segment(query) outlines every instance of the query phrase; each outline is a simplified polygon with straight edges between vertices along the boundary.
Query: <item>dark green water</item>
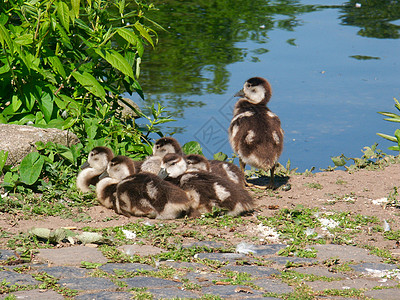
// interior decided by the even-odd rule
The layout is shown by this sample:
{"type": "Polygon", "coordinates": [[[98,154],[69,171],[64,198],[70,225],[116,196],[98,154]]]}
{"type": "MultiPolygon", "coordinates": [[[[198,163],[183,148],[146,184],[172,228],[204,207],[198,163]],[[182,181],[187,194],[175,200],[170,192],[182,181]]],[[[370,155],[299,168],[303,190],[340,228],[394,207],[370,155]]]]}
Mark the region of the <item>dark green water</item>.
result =
{"type": "Polygon", "coordinates": [[[390,143],[377,136],[376,132],[393,133],[397,125],[384,121],[377,111],[394,111],[393,97],[400,98],[400,1],[219,1],[153,1],[158,9],[149,17],[164,27],[166,31],[159,31],[159,43],[143,60],[140,80],[146,96],[146,104],[137,97],[131,98],[141,106],[157,101],[166,106],[178,122],[168,124],[167,132],[176,132],[175,136],[182,144],[195,139],[201,143],[208,157],[219,151],[232,154],[226,135],[235,100],[233,96],[242,86],[244,81],[253,76],[262,76],[269,80],[273,88],[273,96],[269,106],[281,119],[285,134],[285,149],[280,161],[284,165],[289,157],[293,165],[303,170],[312,166],[322,168],[332,165],[329,157],[344,153],[349,156],[360,156],[362,147],[378,142],[380,148],[386,150],[390,143]]]}

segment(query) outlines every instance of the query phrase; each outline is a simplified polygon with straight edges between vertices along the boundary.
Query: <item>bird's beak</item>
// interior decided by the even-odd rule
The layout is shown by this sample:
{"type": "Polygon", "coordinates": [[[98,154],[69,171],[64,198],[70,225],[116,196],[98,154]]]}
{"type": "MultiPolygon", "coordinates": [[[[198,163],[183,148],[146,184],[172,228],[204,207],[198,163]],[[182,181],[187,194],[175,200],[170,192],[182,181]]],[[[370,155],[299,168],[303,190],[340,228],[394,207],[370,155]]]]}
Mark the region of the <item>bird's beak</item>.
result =
{"type": "Polygon", "coordinates": [[[102,180],[104,178],[109,177],[109,175],[106,169],[102,174],[99,175],[99,180],[102,180]]]}
{"type": "Polygon", "coordinates": [[[90,165],[86,160],[86,162],[82,164],[80,168],[83,170],[84,169],[90,167],[90,165]]]}
{"type": "Polygon", "coordinates": [[[169,175],[165,168],[161,168],[158,174],[158,177],[162,178],[160,179],[165,179],[169,175]]]}
{"type": "Polygon", "coordinates": [[[241,90],[237,92],[234,96],[235,97],[244,97],[245,95],[243,89],[241,89],[241,90]]]}

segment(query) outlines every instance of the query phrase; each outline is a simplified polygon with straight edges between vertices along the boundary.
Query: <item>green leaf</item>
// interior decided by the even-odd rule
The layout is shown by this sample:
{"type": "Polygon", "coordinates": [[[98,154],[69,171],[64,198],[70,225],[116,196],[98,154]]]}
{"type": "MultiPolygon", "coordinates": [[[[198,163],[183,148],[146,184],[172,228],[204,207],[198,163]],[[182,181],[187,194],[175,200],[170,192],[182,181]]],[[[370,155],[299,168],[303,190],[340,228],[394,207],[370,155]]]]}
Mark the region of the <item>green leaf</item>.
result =
{"type": "Polygon", "coordinates": [[[69,32],[69,9],[67,4],[63,1],[60,1],[56,4],[57,8],[57,14],[60,21],[64,28],[69,32]]]}
{"type": "Polygon", "coordinates": [[[15,43],[19,45],[28,45],[33,43],[33,34],[25,34],[20,36],[19,36],[15,39],[14,40],[15,43]]]}
{"type": "Polygon", "coordinates": [[[400,119],[400,116],[394,113],[386,112],[378,112],[378,113],[388,117],[400,119]]]}
{"type": "Polygon", "coordinates": [[[336,157],[331,157],[331,159],[335,165],[336,166],[344,166],[346,164],[347,160],[342,156],[338,156],[336,157]]]}
{"type": "Polygon", "coordinates": [[[400,151],[400,147],[398,146],[391,146],[387,148],[389,149],[388,150],[396,151],[400,151]]]}
{"type": "Polygon", "coordinates": [[[213,160],[226,161],[228,157],[225,153],[221,152],[217,152],[219,153],[214,154],[213,158],[215,159],[213,160]]]}
{"type": "Polygon", "coordinates": [[[19,99],[17,95],[14,95],[13,94],[11,103],[3,110],[3,114],[6,115],[10,115],[16,113],[21,106],[22,105],[22,101],[19,99]]]}
{"type": "Polygon", "coordinates": [[[13,54],[14,50],[14,44],[12,40],[9,35],[8,31],[1,23],[0,26],[0,42],[3,46],[4,49],[6,44],[7,45],[13,54]]]}
{"type": "Polygon", "coordinates": [[[57,23],[56,22],[56,26],[55,24],[57,30],[60,35],[63,46],[64,46],[71,50],[73,49],[73,47],[71,43],[70,39],[64,29],[57,23]]]}
{"type": "Polygon", "coordinates": [[[98,126],[100,121],[99,119],[89,118],[85,118],[84,121],[85,127],[85,131],[87,135],[88,139],[95,139],[99,126],[98,126]]]}
{"type": "Polygon", "coordinates": [[[54,71],[55,72],[59,74],[65,79],[66,77],[66,73],[63,65],[57,56],[49,56],[47,58],[54,71]]]}
{"type": "Polygon", "coordinates": [[[44,116],[46,123],[50,121],[53,111],[53,107],[54,103],[53,98],[51,93],[48,93],[44,92],[41,99],[40,98],[39,105],[40,109],[44,116]]]}
{"type": "Polygon", "coordinates": [[[189,154],[198,154],[203,155],[202,150],[202,149],[199,143],[195,141],[191,141],[183,145],[182,149],[184,153],[188,155],[189,154]]]}
{"type": "Polygon", "coordinates": [[[135,27],[144,38],[154,47],[154,45],[151,37],[145,28],[138,22],[137,21],[134,25],[135,27]]]}
{"type": "Polygon", "coordinates": [[[21,161],[20,168],[20,178],[22,182],[28,185],[32,185],[33,184],[37,181],[41,173],[44,162],[44,159],[39,153],[35,152],[31,152],[21,161]]]}
{"type": "Polygon", "coordinates": [[[2,174],[3,169],[5,165],[8,155],[8,151],[2,150],[0,150],[0,174],[2,174]]]}
{"type": "Polygon", "coordinates": [[[79,18],[80,2],[80,0],[71,0],[72,10],[74,14],[75,18],[79,18]]]}
{"type": "Polygon", "coordinates": [[[96,96],[102,99],[105,99],[106,94],[104,89],[100,84],[91,74],[87,72],[83,72],[83,74],[81,74],[77,71],[76,71],[72,73],[73,77],[84,87],[91,93],[96,96]]]}
{"type": "Polygon", "coordinates": [[[136,45],[139,41],[139,40],[136,34],[132,30],[125,28],[119,28],[116,30],[119,35],[129,43],[133,44],[131,45],[136,45]]]}
{"type": "Polygon", "coordinates": [[[115,68],[122,72],[123,74],[135,79],[134,77],[133,70],[131,66],[125,58],[115,50],[111,50],[106,52],[105,59],[115,68]]]}
{"type": "Polygon", "coordinates": [[[397,142],[397,139],[393,136],[388,135],[386,134],[378,133],[376,134],[388,140],[395,142],[397,142]]]}

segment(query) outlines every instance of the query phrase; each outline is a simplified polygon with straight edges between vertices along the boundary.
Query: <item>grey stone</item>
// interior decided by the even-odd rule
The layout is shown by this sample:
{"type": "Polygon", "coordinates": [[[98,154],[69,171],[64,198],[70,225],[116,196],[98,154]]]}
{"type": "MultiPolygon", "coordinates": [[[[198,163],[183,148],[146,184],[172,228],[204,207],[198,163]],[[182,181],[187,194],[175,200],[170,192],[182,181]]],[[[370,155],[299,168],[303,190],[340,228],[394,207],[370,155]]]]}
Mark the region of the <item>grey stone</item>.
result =
{"type": "Polygon", "coordinates": [[[8,294],[0,295],[0,299],[4,299],[8,296],[13,295],[18,299],[35,300],[63,300],[64,298],[62,295],[52,290],[42,290],[34,289],[36,290],[23,291],[19,291],[8,294]]]}
{"type": "Polygon", "coordinates": [[[328,244],[326,245],[312,245],[318,251],[317,258],[320,262],[332,258],[337,258],[341,260],[341,262],[374,262],[378,263],[382,260],[377,256],[369,254],[368,250],[359,248],[353,246],[341,245],[328,244]]]}
{"type": "Polygon", "coordinates": [[[102,292],[85,294],[74,297],[74,299],[81,300],[125,300],[132,299],[132,294],[123,292],[114,292],[104,291],[102,292]]]}
{"type": "Polygon", "coordinates": [[[243,254],[231,253],[199,253],[198,255],[197,253],[197,258],[202,259],[207,259],[214,260],[222,262],[234,262],[235,260],[239,260],[244,258],[247,256],[243,254]]]}
{"type": "Polygon", "coordinates": [[[293,287],[289,286],[289,285],[278,280],[270,279],[262,279],[260,280],[252,281],[255,285],[262,288],[264,292],[280,294],[287,294],[293,292],[293,287]]]}
{"type": "Polygon", "coordinates": [[[1,282],[5,279],[8,284],[7,283],[8,286],[17,284],[20,285],[34,285],[39,284],[42,282],[36,280],[30,275],[26,274],[22,274],[11,271],[5,270],[7,271],[1,271],[0,274],[0,282],[1,282]]]}
{"type": "Polygon", "coordinates": [[[302,264],[313,264],[319,262],[315,259],[311,258],[290,257],[271,257],[267,259],[270,260],[280,265],[286,265],[287,263],[302,264]]]}
{"type": "Polygon", "coordinates": [[[394,264],[374,263],[364,263],[355,265],[350,265],[348,266],[357,272],[368,273],[370,273],[376,271],[386,271],[390,270],[397,269],[397,266],[394,264]]]}
{"type": "Polygon", "coordinates": [[[157,269],[151,266],[145,264],[135,263],[108,263],[98,268],[108,273],[115,273],[115,270],[123,270],[127,272],[135,272],[143,270],[144,271],[156,271],[157,269]]]}
{"type": "Polygon", "coordinates": [[[40,128],[29,126],[9,124],[0,124],[0,150],[8,151],[8,156],[6,164],[15,165],[21,162],[24,157],[35,149],[35,142],[41,141],[45,144],[48,142],[52,142],[68,146],[78,143],[79,141],[76,135],[70,132],[52,128],[40,128]]]}
{"type": "Polygon", "coordinates": [[[261,291],[255,290],[251,288],[246,286],[230,285],[219,286],[213,285],[215,286],[204,287],[201,291],[203,295],[208,294],[215,295],[223,297],[236,298],[236,299],[240,298],[244,298],[258,296],[262,296],[263,293],[261,291]],[[245,292],[243,291],[251,291],[251,293],[245,292]]]}
{"type": "Polygon", "coordinates": [[[13,251],[7,250],[0,250],[0,261],[5,260],[6,260],[10,257],[16,257],[16,256],[13,251]]]}
{"type": "Polygon", "coordinates": [[[260,266],[225,266],[220,269],[225,270],[227,270],[234,271],[242,273],[247,273],[253,277],[267,277],[272,275],[273,274],[278,274],[281,272],[277,270],[272,268],[260,266]]]}
{"type": "Polygon", "coordinates": [[[90,272],[86,269],[84,269],[76,267],[42,267],[44,268],[39,268],[34,271],[37,272],[44,272],[51,276],[58,278],[75,278],[84,277],[90,272]]]}
{"type": "Polygon", "coordinates": [[[149,288],[166,287],[182,286],[182,283],[164,279],[154,277],[150,277],[136,276],[137,277],[122,279],[120,280],[127,283],[129,288],[136,287],[145,287],[149,288]]]}
{"type": "Polygon", "coordinates": [[[374,299],[387,300],[398,300],[400,297],[400,289],[398,288],[392,288],[394,289],[389,289],[375,290],[367,291],[363,294],[366,296],[374,299]]]}
{"type": "Polygon", "coordinates": [[[353,289],[371,289],[375,287],[392,287],[397,285],[398,283],[393,280],[382,281],[380,278],[358,278],[356,279],[348,279],[337,281],[328,282],[324,281],[320,281],[306,282],[306,284],[316,291],[322,291],[328,289],[338,289],[338,290],[355,288],[353,289]]]}
{"type": "Polygon", "coordinates": [[[160,264],[163,265],[174,268],[179,269],[191,269],[193,270],[200,269],[202,270],[209,269],[208,267],[202,264],[198,263],[181,262],[173,261],[161,261],[160,264]]]}
{"type": "Polygon", "coordinates": [[[259,256],[264,256],[273,255],[277,254],[278,251],[287,247],[287,245],[281,244],[271,244],[267,245],[256,246],[254,255],[259,256]]]}
{"type": "Polygon", "coordinates": [[[35,256],[38,261],[46,262],[52,265],[57,266],[80,266],[82,261],[85,261],[93,263],[107,263],[107,259],[103,255],[99,249],[83,246],[74,246],[72,247],[63,248],[55,249],[40,249],[38,254],[35,256]]]}
{"type": "Polygon", "coordinates": [[[160,289],[148,289],[147,292],[149,292],[154,295],[156,299],[178,299],[176,298],[183,299],[198,298],[200,297],[196,294],[192,292],[175,288],[164,288],[160,289]]]}
{"type": "Polygon", "coordinates": [[[67,278],[59,280],[59,282],[60,286],[65,287],[76,290],[103,290],[114,289],[118,287],[113,283],[113,282],[108,279],[104,278],[99,278],[89,277],[87,278],[67,278]]]}

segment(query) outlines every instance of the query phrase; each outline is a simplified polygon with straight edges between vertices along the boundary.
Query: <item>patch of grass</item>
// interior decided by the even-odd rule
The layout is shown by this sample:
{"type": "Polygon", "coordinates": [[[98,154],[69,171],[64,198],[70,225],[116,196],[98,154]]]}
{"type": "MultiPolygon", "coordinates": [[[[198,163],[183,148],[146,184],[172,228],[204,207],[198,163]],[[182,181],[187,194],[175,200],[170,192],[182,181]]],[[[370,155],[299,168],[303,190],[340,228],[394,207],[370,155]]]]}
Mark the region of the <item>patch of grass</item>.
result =
{"type": "Polygon", "coordinates": [[[282,295],[279,296],[283,298],[283,299],[290,300],[311,300],[315,299],[315,294],[311,288],[305,284],[304,283],[300,283],[300,284],[294,287],[294,291],[291,293],[282,297],[282,295]]]}
{"type": "Polygon", "coordinates": [[[307,258],[315,258],[316,256],[317,251],[313,248],[304,249],[295,245],[291,245],[278,251],[278,255],[285,256],[293,256],[307,258]]]}
{"type": "Polygon", "coordinates": [[[43,289],[48,290],[50,289],[55,291],[60,294],[66,297],[73,297],[77,295],[78,291],[64,287],[60,286],[57,282],[58,279],[52,276],[51,276],[44,272],[40,272],[33,275],[33,277],[37,280],[42,282],[38,287],[39,289],[43,289]]]}
{"type": "Polygon", "coordinates": [[[349,297],[359,297],[356,299],[361,299],[359,298],[364,296],[364,291],[352,288],[350,289],[326,289],[319,293],[320,296],[330,296],[349,297]]]}
{"type": "Polygon", "coordinates": [[[191,290],[200,291],[202,288],[202,286],[200,285],[189,281],[189,279],[184,279],[182,280],[183,282],[183,288],[186,290],[191,290]]]}
{"type": "Polygon", "coordinates": [[[323,264],[330,268],[328,269],[333,272],[349,272],[354,270],[349,266],[351,264],[348,262],[341,263],[339,259],[337,258],[332,258],[324,261],[323,264]]]}
{"type": "Polygon", "coordinates": [[[19,234],[12,236],[7,242],[7,247],[8,247],[13,250],[24,253],[29,254],[28,252],[34,249],[43,248],[50,248],[53,246],[48,243],[48,241],[45,242],[40,240],[35,236],[28,233],[19,233],[19,234]]]}
{"type": "Polygon", "coordinates": [[[253,286],[255,285],[249,281],[253,280],[253,279],[251,275],[245,272],[241,272],[225,270],[221,270],[221,273],[225,275],[230,278],[225,279],[221,279],[220,281],[229,283],[232,285],[244,285],[253,286]]]}
{"type": "Polygon", "coordinates": [[[389,250],[385,249],[381,249],[377,247],[369,246],[364,246],[366,249],[370,250],[370,254],[378,256],[382,258],[384,258],[384,263],[391,263],[395,264],[399,262],[399,259],[392,256],[391,252],[389,250]]]}
{"type": "Polygon", "coordinates": [[[339,178],[339,179],[336,180],[335,184],[340,185],[346,185],[348,182],[344,180],[339,178]]]}
{"type": "Polygon", "coordinates": [[[37,288],[37,285],[21,285],[15,284],[11,285],[6,279],[3,279],[0,283],[0,295],[5,294],[9,294],[18,291],[28,290],[32,290],[37,288]]]}
{"type": "Polygon", "coordinates": [[[323,276],[319,276],[312,274],[306,274],[302,273],[292,270],[284,270],[281,274],[277,275],[275,275],[275,277],[280,279],[285,282],[289,284],[300,284],[305,281],[311,281],[309,282],[318,281],[323,281],[328,282],[337,281],[341,279],[323,276]]]}
{"type": "Polygon", "coordinates": [[[317,233],[308,234],[309,231],[314,229],[320,224],[316,216],[318,212],[318,209],[312,209],[301,206],[297,206],[295,209],[281,209],[272,217],[257,216],[258,220],[261,221],[262,225],[274,228],[280,234],[280,238],[286,240],[290,240],[292,245],[297,245],[302,246],[311,243],[315,243],[314,239],[317,237],[317,233]]]}
{"type": "Polygon", "coordinates": [[[393,187],[393,190],[390,192],[388,198],[387,196],[387,200],[388,200],[386,205],[388,206],[397,207],[395,208],[400,208],[400,196],[398,191],[398,187],[393,187]]]}
{"type": "Polygon", "coordinates": [[[128,290],[128,291],[132,292],[134,296],[133,299],[150,300],[151,300],[154,298],[152,294],[149,291],[148,293],[146,288],[132,288],[128,290]]]}
{"type": "Polygon", "coordinates": [[[383,234],[385,238],[385,239],[390,240],[400,240],[400,230],[389,230],[391,231],[387,231],[383,234]]]}
{"type": "Polygon", "coordinates": [[[306,186],[313,189],[323,189],[323,186],[319,183],[305,183],[307,184],[303,184],[306,186]]]}

